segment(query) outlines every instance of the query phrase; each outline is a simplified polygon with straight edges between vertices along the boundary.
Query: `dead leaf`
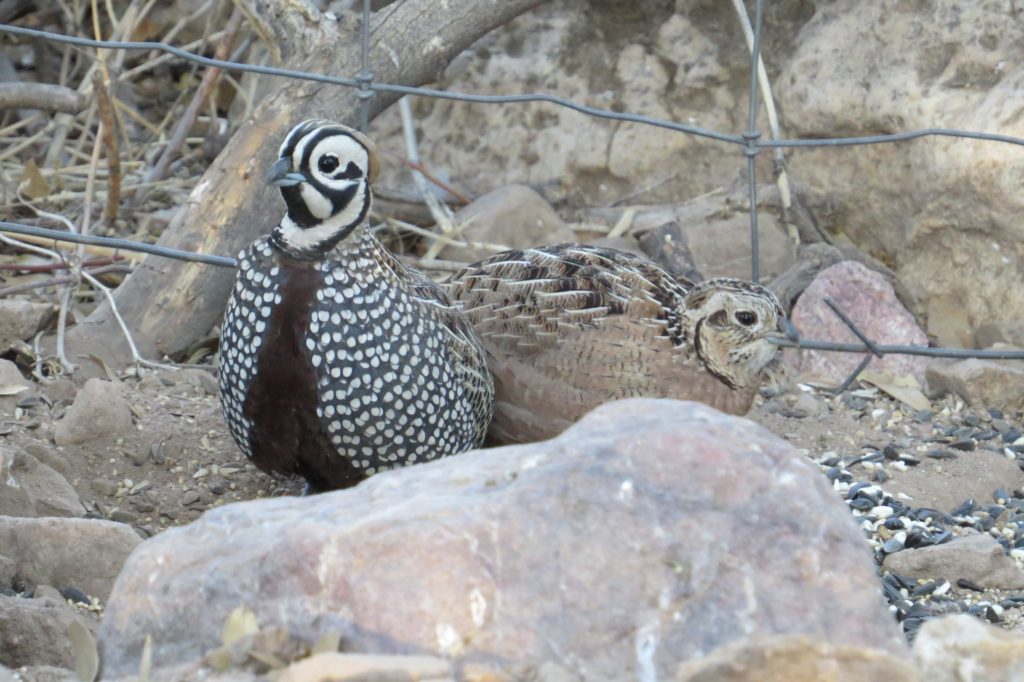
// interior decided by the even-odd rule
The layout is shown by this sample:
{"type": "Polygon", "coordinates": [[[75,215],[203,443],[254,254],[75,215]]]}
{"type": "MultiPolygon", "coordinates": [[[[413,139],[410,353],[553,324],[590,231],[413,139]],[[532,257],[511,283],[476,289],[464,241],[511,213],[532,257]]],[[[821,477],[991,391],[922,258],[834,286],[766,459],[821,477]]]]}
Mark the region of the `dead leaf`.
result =
{"type": "Polygon", "coordinates": [[[140,662],[139,678],[139,682],[149,682],[152,665],[152,638],[150,634],[147,634],[145,640],[140,662]]]}
{"type": "Polygon", "coordinates": [[[52,190],[40,171],[34,160],[30,158],[25,164],[23,172],[18,184],[19,191],[29,199],[37,199],[49,196],[52,192],[52,190]]]}
{"type": "Polygon", "coordinates": [[[11,396],[16,395],[28,389],[29,387],[24,385],[6,384],[0,384],[0,396],[11,396]]]}
{"type": "Polygon", "coordinates": [[[341,641],[341,633],[337,631],[328,631],[319,637],[312,649],[311,654],[314,655],[322,653],[334,653],[339,650],[341,641]]]}
{"type": "Polygon", "coordinates": [[[89,358],[103,369],[109,381],[116,383],[119,381],[116,375],[103,358],[95,354],[88,354],[89,358]]]}
{"type": "Polygon", "coordinates": [[[221,646],[211,651],[205,656],[204,660],[210,667],[219,672],[223,672],[229,669],[232,661],[231,650],[225,646],[221,646]]]}
{"type": "Polygon", "coordinates": [[[258,620],[255,613],[245,607],[238,607],[231,612],[228,617],[225,624],[222,635],[222,642],[225,646],[229,646],[243,637],[248,635],[257,633],[259,629],[258,620]]]}
{"type": "Polygon", "coordinates": [[[94,682],[99,671],[99,657],[95,640],[87,628],[79,620],[72,620],[68,627],[68,636],[71,643],[75,659],[75,672],[80,682],[94,682]]]}
{"type": "Polygon", "coordinates": [[[868,383],[917,411],[931,409],[931,404],[928,398],[923,394],[920,384],[913,375],[897,375],[890,371],[865,370],[858,377],[861,381],[868,383]]]}

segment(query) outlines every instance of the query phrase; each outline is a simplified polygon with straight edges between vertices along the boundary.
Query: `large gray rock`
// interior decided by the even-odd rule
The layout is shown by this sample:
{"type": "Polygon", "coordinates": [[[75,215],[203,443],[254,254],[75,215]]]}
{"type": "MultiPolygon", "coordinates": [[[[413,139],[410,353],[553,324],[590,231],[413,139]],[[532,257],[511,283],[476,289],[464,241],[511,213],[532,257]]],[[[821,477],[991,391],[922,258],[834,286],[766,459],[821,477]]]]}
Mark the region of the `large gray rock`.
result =
{"type": "Polygon", "coordinates": [[[123,394],[120,386],[109,381],[94,378],[88,380],[56,427],[54,433],[54,441],[61,446],[102,439],[112,439],[127,432],[132,426],[132,417],[129,405],[123,394]]]}
{"type": "Polygon", "coordinates": [[[61,589],[75,587],[89,595],[105,600],[122,565],[129,554],[142,540],[128,525],[101,520],[61,518],[17,518],[0,516],[0,545],[5,556],[14,561],[18,577],[29,586],[45,583],[61,589]]]}
{"type": "Polygon", "coordinates": [[[261,624],[278,626],[311,642],[330,630],[341,632],[349,652],[437,653],[461,663],[474,662],[502,667],[513,676],[552,663],[569,669],[573,678],[614,679],[673,675],[681,662],[748,635],[805,634],[818,640],[902,652],[904,646],[881,599],[871,556],[855,524],[818,470],[785,443],[748,420],[726,416],[700,404],[665,400],[630,400],[603,405],[553,441],[475,452],[379,475],[352,489],[306,498],[281,498],[228,505],[210,511],[190,526],[169,530],[147,541],[128,559],[107,605],[101,634],[107,675],[135,672],[146,633],[152,634],[156,667],[193,659],[219,644],[224,619],[240,604],[252,609],[261,624]]]}
{"type": "MultiPolygon", "coordinates": [[[[856,336],[824,301],[831,300],[866,336],[877,344],[928,345],[928,339],[911,314],[898,299],[893,288],[881,274],[853,261],[843,261],[823,269],[802,294],[791,311],[790,318],[799,331],[802,338],[850,343],[860,343],[856,336]]],[[[783,362],[796,373],[838,383],[844,380],[863,358],[862,354],[787,349],[783,355],[783,362]]],[[[868,365],[870,369],[889,370],[898,375],[911,374],[924,386],[926,362],[921,356],[888,355],[880,359],[874,357],[868,365]]]]}

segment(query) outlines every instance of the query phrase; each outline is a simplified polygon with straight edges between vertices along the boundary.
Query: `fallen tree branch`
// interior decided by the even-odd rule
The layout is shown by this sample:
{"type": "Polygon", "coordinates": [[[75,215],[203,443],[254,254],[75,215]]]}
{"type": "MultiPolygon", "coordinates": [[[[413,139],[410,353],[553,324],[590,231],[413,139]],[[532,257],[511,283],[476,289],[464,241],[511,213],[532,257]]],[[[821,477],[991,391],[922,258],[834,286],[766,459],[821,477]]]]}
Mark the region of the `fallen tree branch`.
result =
{"type": "MultiPolygon", "coordinates": [[[[234,254],[258,236],[267,233],[283,211],[277,192],[268,192],[262,180],[286,131],[304,118],[325,117],[353,125],[359,110],[356,90],[312,82],[274,80],[270,91],[208,169],[187,202],[161,236],[160,245],[209,253],[234,254]]],[[[446,11],[438,11],[436,0],[407,0],[384,7],[371,22],[370,67],[377,81],[416,86],[439,80],[450,61],[478,38],[545,0],[449,0],[446,11]]],[[[125,325],[132,330],[141,355],[177,357],[219,321],[235,274],[229,270],[148,257],[116,291],[116,301],[125,325]]],[[[255,29],[290,68],[322,73],[355,75],[361,67],[357,20],[347,14],[336,20],[284,0],[235,0],[255,29]]],[[[114,366],[122,366],[130,354],[109,304],[100,306],[68,335],[76,353],[95,353],[114,366]]],[[[395,93],[378,92],[370,101],[370,116],[375,116],[399,97],[395,93]]]]}

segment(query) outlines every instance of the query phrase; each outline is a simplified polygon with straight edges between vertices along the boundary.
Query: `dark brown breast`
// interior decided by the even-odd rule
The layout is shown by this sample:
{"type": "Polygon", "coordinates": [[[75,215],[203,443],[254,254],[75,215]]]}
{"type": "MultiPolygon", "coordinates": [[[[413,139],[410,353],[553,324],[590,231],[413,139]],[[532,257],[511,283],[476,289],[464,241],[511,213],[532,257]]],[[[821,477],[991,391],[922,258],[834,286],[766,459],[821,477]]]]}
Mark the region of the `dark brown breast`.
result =
{"type": "Polygon", "coordinates": [[[310,313],[323,282],[320,270],[280,258],[279,262],[280,302],[273,306],[267,325],[267,334],[257,357],[255,374],[243,408],[244,415],[253,421],[249,439],[253,461],[260,470],[302,475],[314,490],[326,490],[355,484],[366,476],[337,455],[317,413],[319,399],[316,375],[305,346],[305,340],[310,324],[310,313]]]}

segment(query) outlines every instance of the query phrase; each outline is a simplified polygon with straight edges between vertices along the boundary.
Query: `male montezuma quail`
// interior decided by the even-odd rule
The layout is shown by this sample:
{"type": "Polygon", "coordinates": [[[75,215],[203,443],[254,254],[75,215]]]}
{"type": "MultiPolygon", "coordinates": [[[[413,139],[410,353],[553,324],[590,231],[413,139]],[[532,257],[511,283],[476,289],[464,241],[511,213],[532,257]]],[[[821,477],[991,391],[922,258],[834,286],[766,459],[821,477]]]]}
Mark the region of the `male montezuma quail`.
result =
{"type": "Polygon", "coordinates": [[[439,287],[420,273],[407,269],[385,250],[366,223],[371,203],[370,185],[379,169],[374,149],[363,135],[337,123],[309,120],[295,127],[287,136],[268,175],[269,184],[279,187],[288,211],[269,236],[258,239],[239,255],[239,275],[226,311],[221,340],[220,391],[222,410],[234,440],[262,471],[303,475],[313,491],[349,486],[381,470],[462,452],[482,443],[491,415],[494,388],[480,341],[472,328],[439,287]]]}
{"type": "Polygon", "coordinates": [[[676,279],[652,262],[626,252],[589,246],[562,245],[501,252],[463,269],[448,284],[449,295],[459,301],[484,342],[495,378],[496,398],[491,434],[505,443],[552,438],[595,407],[610,400],[629,397],[666,397],[701,401],[728,413],[747,412],[766,368],[776,357],[778,348],[770,339],[777,337],[795,338],[795,330],[785,317],[776,297],[763,286],[735,279],[715,278],[698,284],[676,279]]]}

